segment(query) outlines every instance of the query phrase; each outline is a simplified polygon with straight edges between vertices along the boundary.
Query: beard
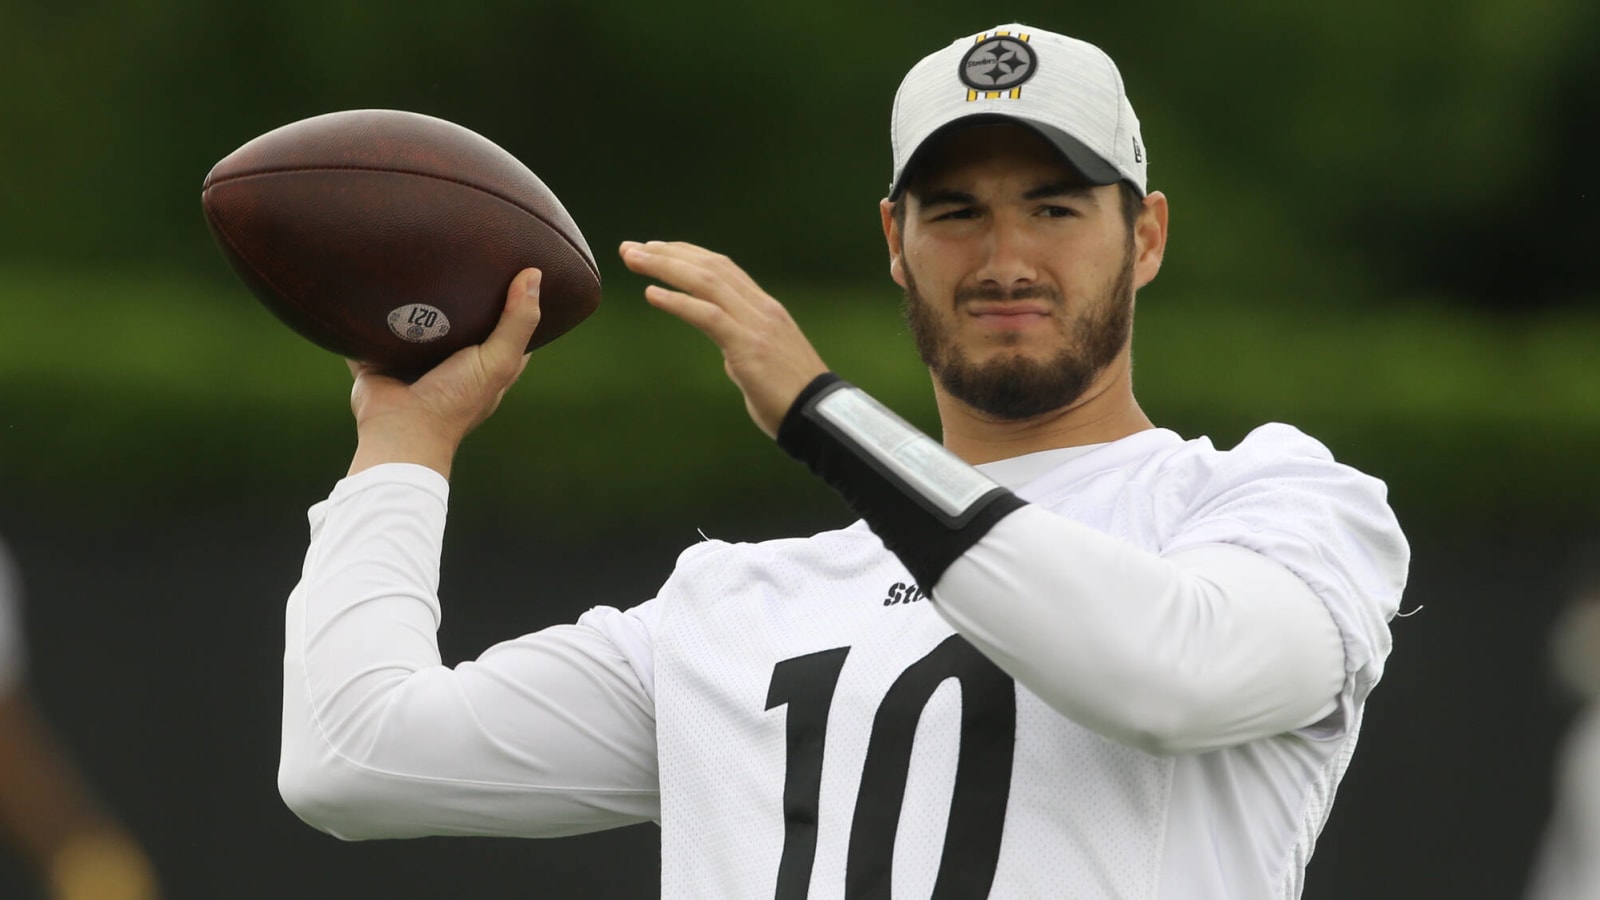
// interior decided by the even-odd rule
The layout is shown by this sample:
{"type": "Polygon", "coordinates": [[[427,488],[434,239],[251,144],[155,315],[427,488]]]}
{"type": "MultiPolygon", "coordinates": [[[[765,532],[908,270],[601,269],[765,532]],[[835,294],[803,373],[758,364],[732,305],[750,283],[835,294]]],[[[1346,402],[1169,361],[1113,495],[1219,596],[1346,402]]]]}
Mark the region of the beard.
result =
{"type": "MultiPolygon", "coordinates": [[[[983,364],[974,363],[953,338],[954,324],[936,315],[918,289],[908,265],[906,269],[904,312],[920,357],[947,393],[977,410],[1001,420],[1020,421],[1072,405],[1083,396],[1098,376],[1119,356],[1131,336],[1133,304],[1133,253],[1130,245],[1116,280],[1067,325],[1067,344],[1052,357],[1041,361],[1019,354],[999,354],[983,364]]],[[[1057,287],[1037,284],[1008,292],[998,288],[971,287],[956,291],[952,312],[958,314],[964,303],[974,300],[1047,300],[1059,316],[1067,307],[1057,287]]]]}

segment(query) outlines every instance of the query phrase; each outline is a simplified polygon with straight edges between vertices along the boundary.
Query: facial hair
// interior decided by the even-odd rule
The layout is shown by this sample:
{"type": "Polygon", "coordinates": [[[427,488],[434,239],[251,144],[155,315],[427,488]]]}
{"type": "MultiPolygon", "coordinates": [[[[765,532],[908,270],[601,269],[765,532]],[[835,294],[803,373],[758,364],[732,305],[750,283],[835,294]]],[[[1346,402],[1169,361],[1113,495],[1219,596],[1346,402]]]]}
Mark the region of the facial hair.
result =
{"type": "MultiPolygon", "coordinates": [[[[919,290],[907,265],[904,312],[921,358],[947,393],[977,410],[1000,420],[1020,421],[1067,407],[1080,399],[1095,380],[1119,355],[1131,336],[1133,305],[1133,253],[1130,245],[1117,278],[1079,314],[1066,327],[1067,344],[1050,359],[1036,360],[1020,354],[1000,354],[981,364],[974,364],[954,339],[954,322],[936,316],[919,290]]],[[[971,300],[1047,300],[1056,315],[1065,315],[1066,305],[1058,288],[1048,285],[1033,285],[1008,292],[997,288],[970,287],[958,290],[952,301],[952,315],[960,315],[964,305],[971,300]]]]}

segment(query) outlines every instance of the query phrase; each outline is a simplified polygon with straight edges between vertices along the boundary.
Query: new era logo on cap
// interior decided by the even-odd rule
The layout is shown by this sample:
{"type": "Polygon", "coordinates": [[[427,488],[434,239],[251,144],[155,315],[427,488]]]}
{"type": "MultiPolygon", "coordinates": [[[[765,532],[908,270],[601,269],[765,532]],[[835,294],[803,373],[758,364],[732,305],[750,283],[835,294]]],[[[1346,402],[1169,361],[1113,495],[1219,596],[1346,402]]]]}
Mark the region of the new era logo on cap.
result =
{"type": "Polygon", "coordinates": [[[1030,127],[1046,138],[1093,183],[1110,184],[1125,179],[1142,194],[1146,192],[1147,160],[1139,134],[1139,125],[1114,62],[1096,46],[1074,38],[1013,23],[959,40],[919,61],[905,77],[896,95],[890,130],[894,165],[889,197],[897,198],[920,149],[935,135],[966,122],[1005,119],[1030,127]]]}

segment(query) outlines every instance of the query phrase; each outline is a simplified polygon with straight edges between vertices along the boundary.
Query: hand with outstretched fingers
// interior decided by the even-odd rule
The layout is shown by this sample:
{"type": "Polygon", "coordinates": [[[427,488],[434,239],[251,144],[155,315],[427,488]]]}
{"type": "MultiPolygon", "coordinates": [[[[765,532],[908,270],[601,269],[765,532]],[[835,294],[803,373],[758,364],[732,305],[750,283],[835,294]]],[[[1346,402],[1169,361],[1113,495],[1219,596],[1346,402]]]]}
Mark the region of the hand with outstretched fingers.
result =
{"type": "Polygon", "coordinates": [[[722,350],[727,374],[744,395],[748,412],[758,427],[770,437],[775,437],[782,420],[800,391],[828,368],[784,307],[729,258],[689,243],[652,241],[645,244],[631,241],[620,244],[621,261],[632,271],[671,286],[650,285],[645,291],[645,300],[700,330],[722,350]]]}
{"type": "Polygon", "coordinates": [[[388,375],[370,364],[348,361],[355,379],[350,402],[357,424],[358,444],[349,475],[386,462],[407,462],[429,466],[448,478],[456,450],[467,434],[488,418],[525,368],[529,357],[526,348],[540,320],[539,291],[541,272],[531,268],[519,272],[508,289],[505,307],[494,330],[482,344],[459,350],[411,384],[388,375]]]}

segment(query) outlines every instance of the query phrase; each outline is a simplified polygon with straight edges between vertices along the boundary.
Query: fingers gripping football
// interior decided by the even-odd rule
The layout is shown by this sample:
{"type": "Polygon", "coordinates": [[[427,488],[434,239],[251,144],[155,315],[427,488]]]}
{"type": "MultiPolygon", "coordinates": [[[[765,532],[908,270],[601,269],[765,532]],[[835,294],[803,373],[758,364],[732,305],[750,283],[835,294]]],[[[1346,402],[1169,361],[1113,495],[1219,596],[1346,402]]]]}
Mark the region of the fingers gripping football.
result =
{"type": "Polygon", "coordinates": [[[411,384],[401,381],[368,364],[349,363],[355,378],[351,398],[359,436],[358,448],[350,474],[383,462],[410,462],[427,465],[448,476],[455,452],[465,435],[490,416],[527,365],[526,347],[540,320],[539,289],[541,274],[536,268],[521,271],[508,289],[506,306],[496,327],[482,344],[461,349],[411,384]]]}
{"type": "Polygon", "coordinates": [[[773,437],[794,399],[809,382],[828,368],[782,304],[765,292],[743,269],[725,256],[685,242],[624,242],[618,250],[630,270],[672,286],[651,285],[644,293],[647,301],[702,331],[722,350],[727,374],[744,395],[749,414],[762,431],[773,437]]]}

